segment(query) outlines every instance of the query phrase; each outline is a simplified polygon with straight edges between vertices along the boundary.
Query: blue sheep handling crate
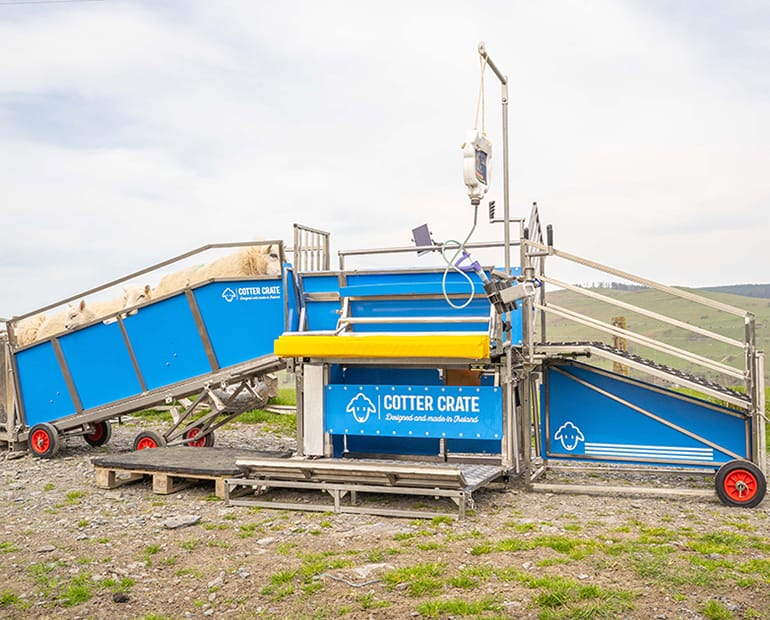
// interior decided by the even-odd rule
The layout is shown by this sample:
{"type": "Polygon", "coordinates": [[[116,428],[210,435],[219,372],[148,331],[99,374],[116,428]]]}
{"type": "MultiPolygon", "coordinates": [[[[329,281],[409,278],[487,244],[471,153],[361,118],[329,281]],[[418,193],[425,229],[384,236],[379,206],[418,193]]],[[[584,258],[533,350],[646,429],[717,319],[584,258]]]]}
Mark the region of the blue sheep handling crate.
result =
{"type": "Polygon", "coordinates": [[[208,393],[217,405],[211,415],[185,425],[190,416],[185,414],[164,437],[144,434],[142,447],[187,442],[194,437],[202,446],[213,443],[213,431],[234,416],[234,405],[210,394],[210,386],[240,385],[235,392],[242,395],[255,387],[258,378],[283,366],[283,362],[273,354],[273,341],[285,330],[295,328],[298,320],[298,299],[293,269],[285,263],[282,276],[255,276],[244,279],[211,280],[144,304],[126,314],[118,314],[17,350],[12,354],[17,380],[18,408],[22,425],[32,450],[37,456],[50,457],[58,451],[60,435],[81,434],[90,445],[106,444],[111,432],[108,420],[133,411],[138,411],[199,392],[197,403],[208,393]]]}

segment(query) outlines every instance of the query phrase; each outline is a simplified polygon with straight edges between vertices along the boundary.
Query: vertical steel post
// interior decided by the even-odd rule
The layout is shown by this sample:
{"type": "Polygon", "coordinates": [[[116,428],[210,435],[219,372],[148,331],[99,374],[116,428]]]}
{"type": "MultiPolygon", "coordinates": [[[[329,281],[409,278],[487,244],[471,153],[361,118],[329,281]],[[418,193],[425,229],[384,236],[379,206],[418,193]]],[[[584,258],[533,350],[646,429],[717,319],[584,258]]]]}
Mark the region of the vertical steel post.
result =
{"type": "MultiPolygon", "coordinates": [[[[509,338],[505,352],[505,366],[503,371],[504,425],[504,435],[502,443],[502,464],[505,469],[513,469],[517,475],[521,473],[521,463],[520,452],[521,442],[525,440],[520,435],[520,418],[522,414],[521,403],[517,409],[514,394],[516,379],[513,374],[511,343],[509,338]]],[[[503,162],[504,239],[504,270],[506,275],[511,275],[511,259],[509,181],[508,117],[508,79],[498,68],[486,52],[484,42],[479,42],[477,51],[501,82],[503,162]]],[[[528,435],[525,441],[530,441],[528,435]]]]}
{"type": "Polygon", "coordinates": [[[756,432],[756,449],[755,462],[767,477],[767,466],[766,421],[765,413],[766,405],[766,399],[764,389],[764,353],[757,352],[755,355],[755,375],[757,378],[758,389],[757,410],[753,421],[756,432]]]}

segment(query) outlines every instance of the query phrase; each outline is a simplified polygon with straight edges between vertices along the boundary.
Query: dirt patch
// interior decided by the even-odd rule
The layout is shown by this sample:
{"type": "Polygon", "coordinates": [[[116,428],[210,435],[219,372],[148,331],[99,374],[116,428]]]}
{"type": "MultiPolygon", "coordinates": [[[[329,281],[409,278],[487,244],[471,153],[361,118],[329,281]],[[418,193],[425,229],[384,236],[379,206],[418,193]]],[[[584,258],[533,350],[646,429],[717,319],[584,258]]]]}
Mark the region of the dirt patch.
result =
{"type": "MultiPolygon", "coordinates": [[[[420,519],[230,507],[214,496],[214,483],[206,482],[170,495],[154,494],[149,480],[106,491],[95,487],[92,457],[130,450],[137,426],[115,426],[112,443],[100,449],[88,448],[79,438],[68,439],[57,459],[12,458],[0,453],[0,568],[0,616],[8,618],[363,618],[638,618],[642,619],[709,618],[770,618],[770,544],[767,500],[753,510],[729,509],[713,498],[653,498],[524,492],[514,488],[476,493],[476,511],[461,522],[443,517],[420,519]]],[[[262,425],[232,424],[218,433],[217,446],[263,450],[293,450],[293,438],[275,434],[262,425]]],[[[365,496],[364,502],[391,502],[405,508],[434,508],[434,499],[365,496]]],[[[292,501],[308,501],[307,493],[292,492],[292,501]]]]}

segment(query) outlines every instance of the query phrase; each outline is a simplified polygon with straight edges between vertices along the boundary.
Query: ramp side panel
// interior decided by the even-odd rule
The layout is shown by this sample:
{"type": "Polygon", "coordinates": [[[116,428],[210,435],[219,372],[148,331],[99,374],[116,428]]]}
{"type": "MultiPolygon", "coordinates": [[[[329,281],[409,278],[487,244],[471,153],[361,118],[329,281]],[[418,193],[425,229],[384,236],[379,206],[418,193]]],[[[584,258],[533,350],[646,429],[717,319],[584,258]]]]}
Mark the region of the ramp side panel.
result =
{"type": "Polygon", "coordinates": [[[306,327],[308,331],[321,331],[334,330],[337,326],[341,304],[338,297],[339,289],[339,278],[337,274],[323,273],[308,273],[300,275],[301,286],[305,297],[304,301],[307,323],[306,327]],[[313,298],[313,295],[328,298],[322,300],[317,298],[313,298]]]}
{"type": "Polygon", "coordinates": [[[726,408],[665,391],[645,383],[578,365],[565,365],[548,368],[543,397],[543,444],[548,458],[622,462],[627,463],[714,467],[736,458],[749,458],[749,420],[738,413],[726,408]],[[597,388],[625,402],[620,402],[591,388],[597,388]],[[639,408],[651,416],[633,408],[639,408]]]}
{"type": "Polygon", "coordinates": [[[146,386],[150,390],[180,382],[212,371],[197,327],[187,300],[183,293],[141,308],[137,314],[126,318],[125,326],[146,386]]]}
{"type": "Polygon", "coordinates": [[[75,408],[51,341],[47,341],[39,345],[16,353],[18,377],[26,424],[31,427],[39,423],[46,422],[73,413],[75,408]]]}
{"type": "Polygon", "coordinates": [[[59,339],[66,363],[84,409],[93,408],[140,393],[141,387],[121,331],[117,321],[109,324],[99,323],[85,329],[76,331],[59,339]]]}
{"type": "Polygon", "coordinates": [[[265,279],[245,281],[213,283],[195,290],[194,294],[211,344],[220,367],[232,366],[255,358],[273,354],[273,342],[284,329],[284,289],[280,279],[265,279]]]}
{"type": "Polygon", "coordinates": [[[284,324],[284,331],[297,331],[299,328],[300,308],[301,304],[299,284],[297,275],[292,266],[288,263],[284,263],[283,268],[282,282],[284,287],[286,302],[286,314],[284,324]]]}

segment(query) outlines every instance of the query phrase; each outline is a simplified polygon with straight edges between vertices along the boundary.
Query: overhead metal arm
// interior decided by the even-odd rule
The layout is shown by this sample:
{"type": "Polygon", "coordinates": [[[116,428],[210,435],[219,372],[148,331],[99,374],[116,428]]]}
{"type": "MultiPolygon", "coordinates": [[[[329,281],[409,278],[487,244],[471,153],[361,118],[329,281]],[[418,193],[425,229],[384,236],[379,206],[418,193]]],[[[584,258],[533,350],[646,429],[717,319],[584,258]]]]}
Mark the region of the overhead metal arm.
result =
{"type": "Polygon", "coordinates": [[[508,138],[508,79],[499,69],[490,57],[486,50],[484,42],[483,41],[478,44],[478,52],[498,78],[501,83],[502,117],[503,149],[503,186],[504,208],[504,237],[505,271],[506,275],[510,275],[510,237],[509,224],[510,220],[509,191],[508,138]]]}

